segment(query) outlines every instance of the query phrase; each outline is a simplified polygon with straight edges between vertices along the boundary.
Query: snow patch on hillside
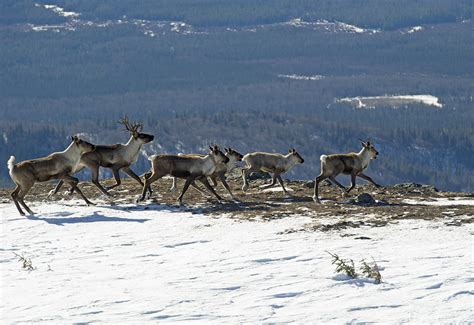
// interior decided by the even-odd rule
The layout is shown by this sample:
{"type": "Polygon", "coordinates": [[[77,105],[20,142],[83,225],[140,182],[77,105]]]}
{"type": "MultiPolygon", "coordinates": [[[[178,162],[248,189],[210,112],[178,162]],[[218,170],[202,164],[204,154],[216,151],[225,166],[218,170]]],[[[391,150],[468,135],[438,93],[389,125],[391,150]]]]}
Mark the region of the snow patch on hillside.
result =
{"type": "Polygon", "coordinates": [[[394,108],[406,106],[410,104],[416,103],[420,103],[425,105],[434,107],[438,108],[442,108],[444,106],[439,102],[439,98],[431,95],[387,95],[383,96],[359,97],[354,97],[350,98],[348,97],[334,100],[339,103],[347,103],[357,108],[368,108],[373,109],[379,106],[390,106],[394,108]]]}
{"type": "MultiPolygon", "coordinates": [[[[56,32],[67,31],[74,31],[78,28],[93,27],[103,28],[117,25],[126,24],[134,25],[141,29],[144,35],[153,38],[170,32],[184,35],[195,34],[208,34],[211,32],[206,29],[197,29],[185,22],[181,21],[154,21],[142,19],[130,19],[124,16],[120,19],[101,21],[89,21],[80,19],[80,14],[72,11],[65,11],[63,8],[56,5],[48,4],[43,5],[36,3],[35,6],[44,8],[52,11],[58,15],[69,19],[62,24],[50,25],[39,25],[27,24],[29,30],[39,32],[52,31],[56,32]]],[[[256,32],[259,30],[268,28],[283,27],[310,28],[316,30],[324,30],[334,33],[341,32],[359,34],[372,34],[380,32],[380,30],[372,29],[367,29],[341,22],[335,21],[331,22],[327,20],[305,21],[301,18],[296,18],[286,22],[248,26],[243,28],[223,27],[217,27],[210,29],[215,32],[236,32],[240,31],[247,32],[256,32]]]]}
{"type": "Polygon", "coordinates": [[[74,31],[78,28],[106,28],[121,25],[132,25],[142,30],[143,34],[152,38],[169,32],[178,33],[183,35],[194,34],[207,34],[204,32],[198,32],[190,25],[181,21],[153,21],[141,19],[128,19],[125,15],[121,19],[101,21],[93,21],[83,20],[79,18],[80,14],[72,11],[66,11],[62,8],[56,5],[45,5],[35,4],[36,7],[42,7],[48,10],[50,10],[63,17],[69,18],[67,21],[61,24],[49,25],[39,25],[27,24],[29,30],[40,32],[52,31],[56,32],[67,31],[74,31]]]}
{"type": "Polygon", "coordinates": [[[48,5],[50,4],[41,5],[37,3],[35,3],[35,6],[38,7],[42,7],[44,8],[52,11],[58,15],[64,17],[78,17],[81,15],[80,14],[75,12],[69,11],[65,11],[64,8],[60,7],[56,5],[48,5]]]}
{"type": "Polygon", "coordinates": [[[424,29],[422,26],[416,26],[411,28],[406,32],[409,34],[410,34],[421,31],[424,29]]]}
{"type": "Polygon", "coordinates": [[[89,323],[116,323],[169,321],[231,323],[383,322],[388,323],[413,322],[423,323],[468,322],[473,320],[472,305],[474,290],[472,271],[472,226],[449,227],[440,222],[419,220],[401,221],[386,227],[361,227],[332,232],[284,232],[291,228],[301,228],[312,219],[304,217],[291,217],[268,221],[249,221],[200,215],[197,209],[182,209],[154,204],[136,205],[132,204],[85,206],[79,201],[33,203],[31,207],[39,214],[31,217],[20,217],[13,204],[0,204],[0,268],[2,288],[1,311],[3,322],[89,323]],[[336,274],[327,251],[355,260],[356,265],[363,258],[370,262],[374,259],[380,267],[383,282],[378,285],[368,278],[352,279],[336,274]],[[26,271],[13,253],[30,257],[35,271],[26,271]]]}
{"type": "Polygon", "coordinates": [[[337,21],[331,22],[327,20],[319,20],[311,22],[305,21],[301,18],[296,18],[284,23],[282,25],[297,27],[310,27],[314,29],[324,29],[331,32],[338,32],[355,33],[360,34],[365,33],[374,34],[380,32],[380,30],[372,29],[367,29],[345,23],[337,21]]]}
{"type": "Polygon", "coordinates": [[[313,81],[325,79],[323,75],[313,75],[305,76],[307,75],[302,75],[290,74],[292,75],[284,74],[279,74],[278,77],[280,78],[284,78],[296,80],[302,80],[313,81]]]}

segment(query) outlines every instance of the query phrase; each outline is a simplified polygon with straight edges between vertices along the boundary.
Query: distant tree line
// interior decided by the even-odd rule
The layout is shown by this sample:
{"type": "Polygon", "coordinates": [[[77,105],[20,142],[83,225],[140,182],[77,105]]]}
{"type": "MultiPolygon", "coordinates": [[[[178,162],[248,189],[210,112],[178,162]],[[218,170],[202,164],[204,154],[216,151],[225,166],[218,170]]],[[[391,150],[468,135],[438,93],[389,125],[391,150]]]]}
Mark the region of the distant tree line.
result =
{"type": "MultiPolygon", "coordinates": [[[[7,0],[0,3],[0,161],[5,162],[12,153],[20,160],[41,156],[65,148],[71,134],[79,134],[95,143],[125,142],[128,137],[115,122],[125,113],[145,122],[145,130],[156,135],[155,141],[144,149],[149,153],[166,152],[200,152],[210,143],[232,146],[243,152],[262,150],[284,152],[294,146],[305,158],[305,164],[294,169],[287,177],[309,179],[318,174],[320,154],[359,150],[358,139],[370,137],[380,149],[381,157],[370,167],[375,178],[385,184],[412,181],[432,184],[442,189],[474,190],[474,137],[472,34],[471,9],[469,1],[312,1],[306,0],[282,1],[213,1],[187,0],[165,1],[84,1],[80,0],[38,1],[40,5],[54,3],[95,22],[123,17],[156,20],[182,20],[207,33],[186,35],[170,32],[151,38],[131,24],[79,28],[75,31],[33,32],[24,24],[57,24],[66,19],[27,0],[7,0]],[[378,107],[373,110],[356,109],[337,102],[336,98],[386,95],[429,94],[439,97],[442,109],[415,104],[400,108],[378,107]],[[380,29],[381,33],[367,34],[335,33],[320,29],[260,25],[284,21],[297,17],[310,20],[324,19],[380,29]],[[313,81],[282,78],[284,74],[323,75],[323,79],[313,81]],[[255,32],[229,32],[219,26],[256,26],[255,32]],[[408,34],[398,29],[425,24],[424,31],[408,34]]],[[[6,168],[0,168],[0,185],[11,185],[6,168]]],[[[149,167],[145,157],[140,157],[137,168],[141,173],[149,167]]]]}

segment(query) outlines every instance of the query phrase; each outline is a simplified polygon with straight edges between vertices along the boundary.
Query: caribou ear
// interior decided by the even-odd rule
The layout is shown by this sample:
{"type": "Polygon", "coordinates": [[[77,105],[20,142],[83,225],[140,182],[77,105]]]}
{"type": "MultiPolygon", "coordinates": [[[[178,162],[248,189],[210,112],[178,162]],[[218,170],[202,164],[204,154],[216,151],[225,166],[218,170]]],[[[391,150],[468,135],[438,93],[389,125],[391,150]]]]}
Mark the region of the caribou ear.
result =
{"type": "Polygon", "coordinates": [[[366,144],[368,146],[370,146],[371,145],[369,141],[367,141],[366,144]]]}
{"type": "Polygon", "coordinates": [[[290,150],[287,152],[292,153],[292,149],[288,149],[290,150]]]}

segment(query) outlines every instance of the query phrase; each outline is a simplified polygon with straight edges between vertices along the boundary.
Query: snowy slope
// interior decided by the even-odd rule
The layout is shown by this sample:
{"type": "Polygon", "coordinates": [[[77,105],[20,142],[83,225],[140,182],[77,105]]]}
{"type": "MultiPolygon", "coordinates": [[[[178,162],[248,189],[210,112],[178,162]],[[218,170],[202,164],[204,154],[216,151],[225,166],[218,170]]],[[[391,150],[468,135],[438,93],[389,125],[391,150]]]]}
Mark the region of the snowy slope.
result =
{"type": "Polygon", "coordinates": [[[414,321],[423,322],[474,321],[473,300],[474,290],[472,238],[472,226],[452,227],[433,221],[413,220],[378,228],[363,227],[335,232],[307,232],[281,233],[290,228],[299,227],[308,222],[310,218],[298,217],[267,221],[238,221],[225,217],[215,218],[158,205],[85,206],[72,200],[59,203],[32,203],[32,209],[41,213],[34,217],[20,217],[12,204],[0,204],[1,240],[0,266],[1,270],[1,312],[3,323],[42,321],[49,324],[69,322],[194,321],[221,323],[254,322],[347,322],[351,321],[388,322],[414,321]],[[368,279],[352,280],[336,274],[327,250],[356,261],[374,258],[381,268],[384,283],[377,285],[368,279]],[[36,270],[28,272],[22,269],[13,252],[30,257],[36,270]]]}

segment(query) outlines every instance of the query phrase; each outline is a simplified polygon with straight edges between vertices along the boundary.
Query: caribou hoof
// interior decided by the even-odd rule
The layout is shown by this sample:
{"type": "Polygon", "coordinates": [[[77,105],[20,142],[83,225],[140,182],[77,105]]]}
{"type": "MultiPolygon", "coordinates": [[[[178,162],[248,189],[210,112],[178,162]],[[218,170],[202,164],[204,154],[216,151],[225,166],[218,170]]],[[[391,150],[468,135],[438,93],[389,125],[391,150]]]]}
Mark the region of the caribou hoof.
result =
{"type": "Polygon", "coordinates": [[[321,203],[318,197],[314,196],[312,197],[314,202],[320,204],[321,203]]]}

